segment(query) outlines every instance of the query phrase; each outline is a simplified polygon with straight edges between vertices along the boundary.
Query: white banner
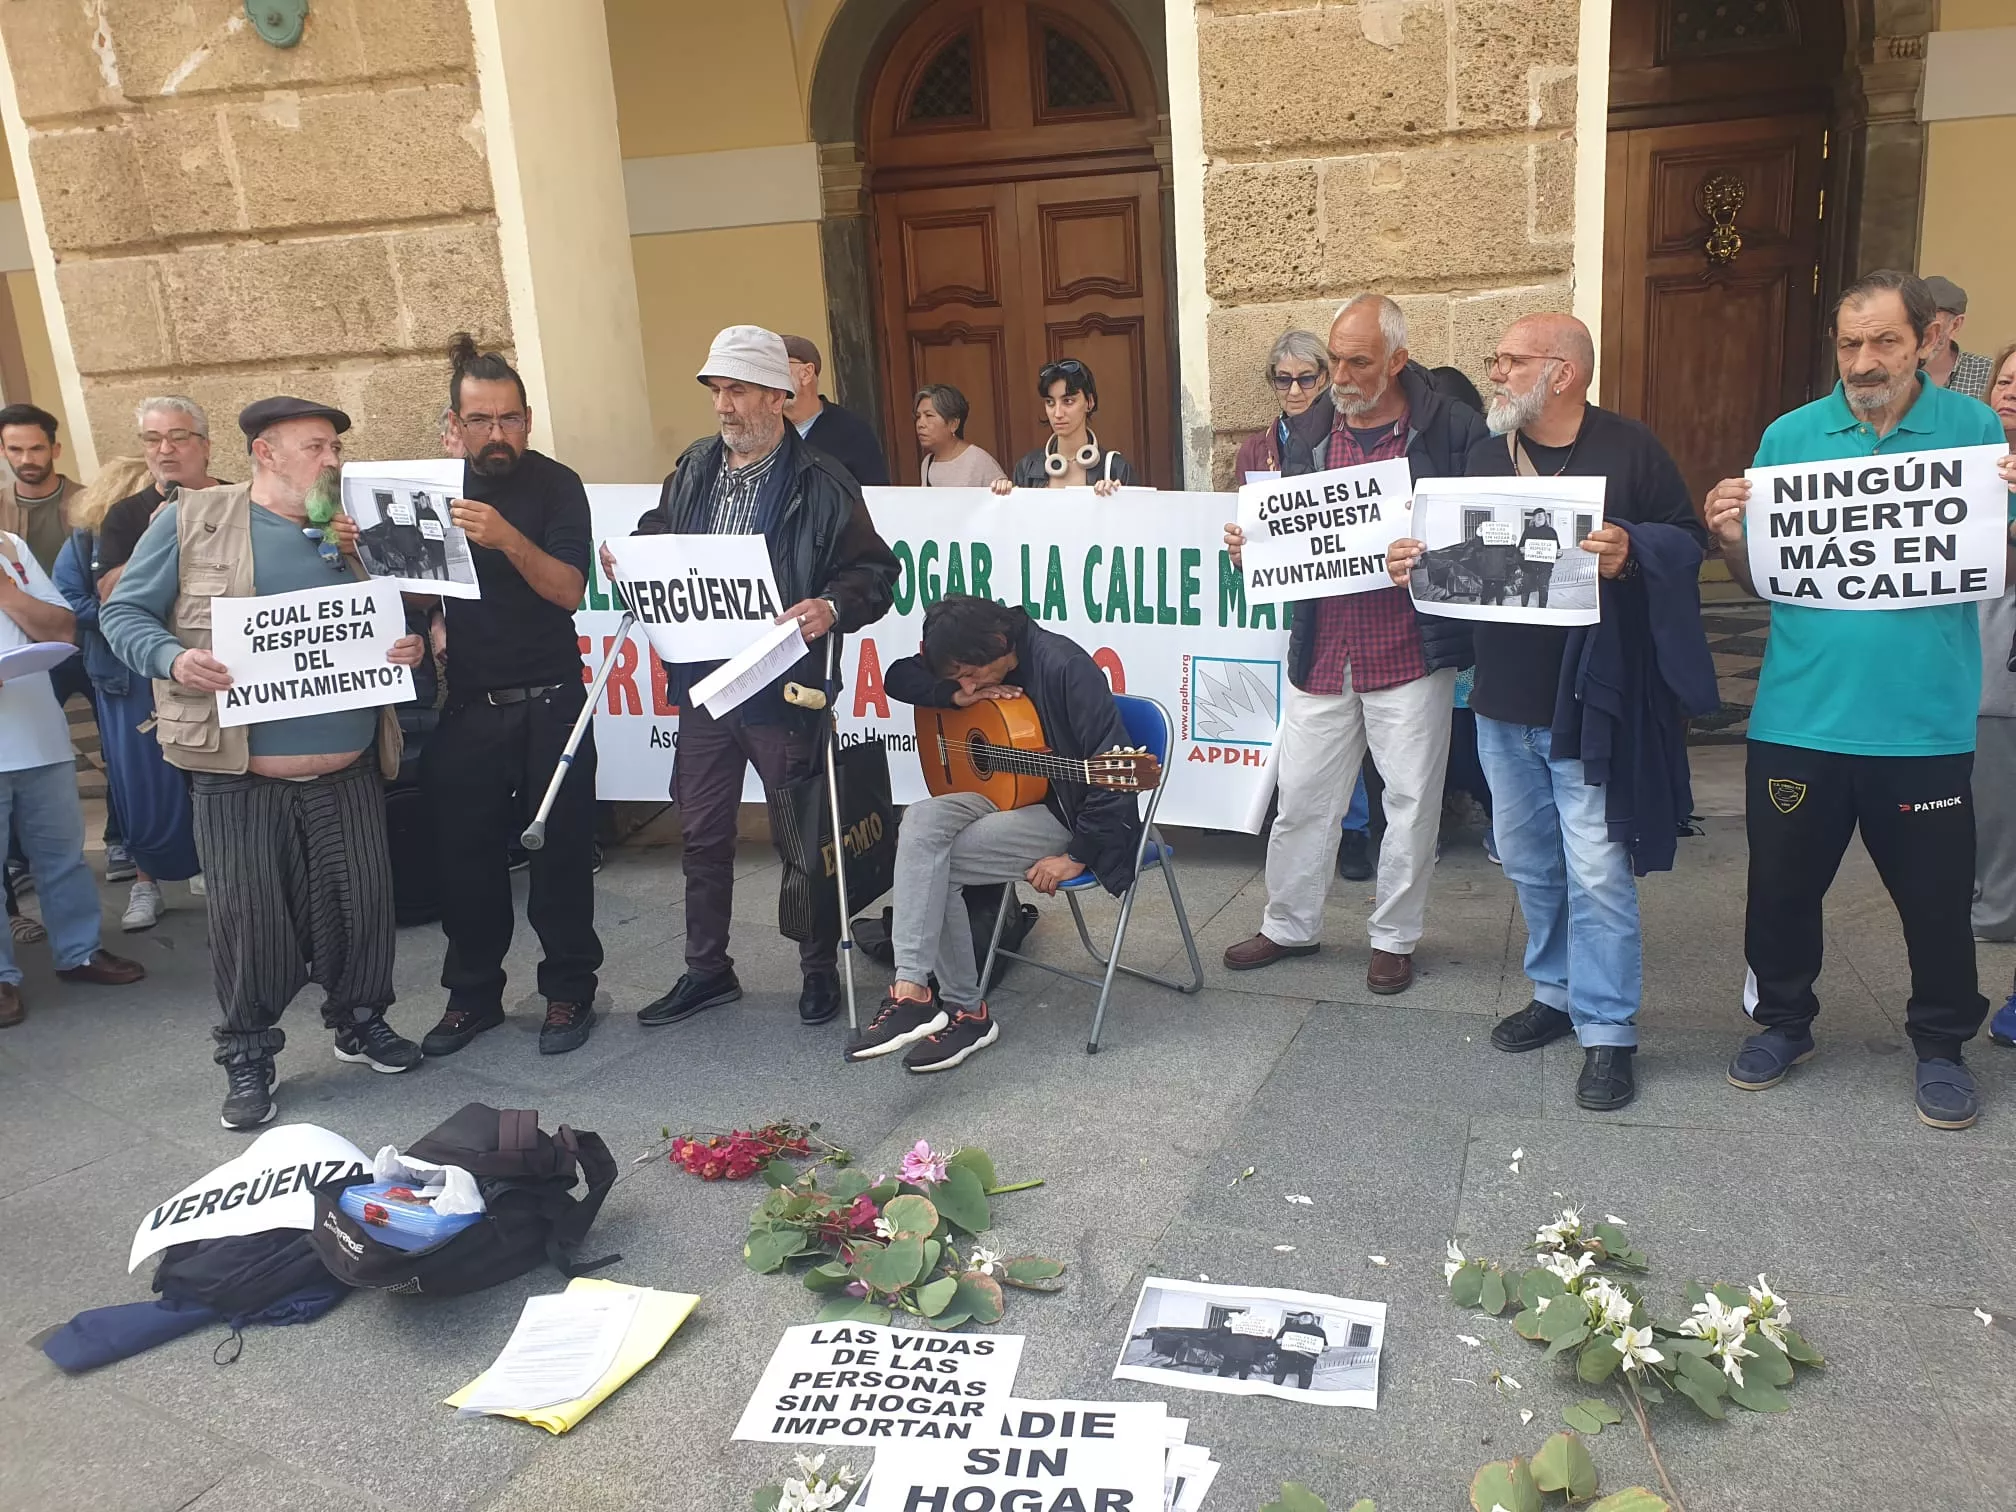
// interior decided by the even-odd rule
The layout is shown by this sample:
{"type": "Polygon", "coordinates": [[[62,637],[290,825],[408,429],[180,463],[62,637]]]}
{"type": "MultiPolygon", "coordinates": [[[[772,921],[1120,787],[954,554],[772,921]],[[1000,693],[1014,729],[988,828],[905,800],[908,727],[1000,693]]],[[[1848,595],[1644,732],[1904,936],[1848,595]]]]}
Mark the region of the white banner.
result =
{"type": "Polygon", "coordinates": [[[724,661],[741,655],[770,630],[785,604],[780,600],[767,546],[760,535],[661,535],[634,537],[606,537],[618,569],[617,598],[634,606],[652,648],[666,661],[685,664],[724,661]]]}
{"type": "Polygon", "coordinates": [[[1014,1402],[1000,1423],[1001,1442],[969,1443],[914,1441],[879,1448],[864,1505],[868,1512],[915,1512],[922,1508],[1057,1509],[1080,1508],[1085,1512],[1160,1512],[1164,1505],[1167,1456],[1165,1403],[1014,1402]]]}
{"type": "Polygon", "coordinates": [[[1242,486],[1238,495],[1238,521],[1245,538],[1242,553],[1249,599],[1256,602],[1282,602],[1368,592],[1393,586],[1387,572],[1386,555],[1390,542],[1410,536],[1411,469],[1403,458],[1242,486]]]}
{"type": "MultiPolygon", "coordinates": [[[[924,610],[947,593],[976,593],[1026,607],[1037,622],[1078,642],[1105,670],[1116,691],[1152,697],[1169,710],[1175,728],[1160,819],[1164,823],[1257,832],[1272,792],[1274,740],[1286,677],[1286,613],[1272,604],[1247,604],[1242,576],[1222,547],[1223,526],[1234,500],[1219,494],[1130,491],[1099,501],[1087,490],[1024,490],[1002,499],[986,489],[868,489],[867,506],[902,567],[891,614],[845,642],[840,714],[844,739],[888,739],[894,801],[903,805],[927,796],[916,760],[913,711],[883,693],[882,667],[918,650],[924,610]]],[[[667,696],[664,671],[639,630],[622,649],[595,720],[599,798],[664,802],[679,719],[667,696]]],[[[589,486],[596,539],[621,542],[658,498],[656,486],[589,486]]],[[[610,647],[622,611],[596,570],[577,620],[585,666],[591,671],[610,647]]],[[[745,801],[763,800],[752,770],[744,788],[745,801]]]]}
{"type": "Polygon", "coordinates": [[[393,644],[406,633],[403,604],[397,590],[383,581],[349,581],[329,587],[255,597],[212,599],[212,652],[230,673],[234,686],[216,695],[220,725],[228,727],[404,702],[414,697],[410,669],[386,661],[393,644]]]}
{"type": "Polygon", "coordinates": [[[736,1440],[771,1442],[869,1443],[878,1447],[900,1440],[994,1441],[1025,1343],[1021,1336],[939,1333],[927,1327],[912,1329],[838,1323],[787,1327],[733,1433],[736,1440]]]}
{"type": "Polygon", "coordinates": [[[278,1126],[262,1133],[241,1155],[218,1167],[151,1211],[138,1227],[129,1256],[129,1274],[145,1258],[174,1244],[286,1228],[309,1230],[314,1224],[313,1186],[342,1177],[366,1174],[372,1167],[364,1153],[341,1136],[315,1125],[278,1126]]]}
{"type": "Polygon", "coordinates": [[[1985,445],[1939,451],[1750,469],[1744,474],[1753,486],[1746,512],[1747,548],[1757,594],[1768,600],[1841,610],[1901,609],[1997,598],[2004,592],[2009,520],[2008,490],[1995,471],[2005,446],[1985,445]]]}

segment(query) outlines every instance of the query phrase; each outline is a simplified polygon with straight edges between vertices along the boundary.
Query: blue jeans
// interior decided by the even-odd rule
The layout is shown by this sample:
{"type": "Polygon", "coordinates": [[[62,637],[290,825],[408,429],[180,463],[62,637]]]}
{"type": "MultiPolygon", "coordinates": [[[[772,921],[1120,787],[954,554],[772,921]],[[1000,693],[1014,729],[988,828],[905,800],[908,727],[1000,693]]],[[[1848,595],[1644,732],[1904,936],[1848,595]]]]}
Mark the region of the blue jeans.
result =
{"type": "Polygon", "coordinates": [[[1637,895],[1627,847],[1608,838],[1604,789],[1585,783],[1580,759],[1553,759],[1549,728],[1500,722],[1481,715],[1476,719],[1479,757],[1493,796],[1493,830],[1505,874],[1514,884],[1529,935],[1524,964],[1536,1001],[1569,1013],[1582,1046],[1635,1046],[1642,984],[1642,951],[1637,895]]]}
{"type": "MultiPolygon", "coordinates": [[[[66,762],[0,773],[0,834],[12,825],[31,868],[56,969],[65,970],[84,965],[100,947],[100,905],[96,883],[83,858],[84,828],[74,766],[66,762]]],[[[11,931],[0,930],[0,983],[20,984],[23,975],[14,958],[11,931]]]]}
{"type": "Polygon", "coordinates": [[[1358,775],[1351,800],[1341,826],[1344,831],[1369,832],[1369,799],[1362,768],[1358,775]]]}

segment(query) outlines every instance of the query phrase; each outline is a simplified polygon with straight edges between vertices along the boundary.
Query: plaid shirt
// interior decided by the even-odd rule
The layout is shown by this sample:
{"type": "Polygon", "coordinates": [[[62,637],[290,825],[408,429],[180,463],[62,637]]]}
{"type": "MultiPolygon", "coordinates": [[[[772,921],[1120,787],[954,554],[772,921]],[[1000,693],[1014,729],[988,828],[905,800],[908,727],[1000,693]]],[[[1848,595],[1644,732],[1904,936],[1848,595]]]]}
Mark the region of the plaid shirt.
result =
{"type": "MultiPolygon", "coordinates": [[[[1427,667],[1409,591],[1396,586],[1369,592],[1320,599],[1314,602],[1313,654],[1303,691],[1319,694],[1340,694],[1348,671],[1354,692],[1364,693],[1398,686],[1426,675],[1427,667]]],[[[1406,455],[1409,416],[1405,414],[1369,449],[1363,447],[1341,413],[1335,420],[1321,464],[1328,470],[1376,461],[1400,459],[1406,455]]]]}
{"type": "Polygon", "coordinates": [[[1986,401],[1989,389],[1994,377],[1994,368],[1990,358],[1956,349],[1956,358],[1946,386],[1952,391],[1965,394],[1986,401]]]}
{"type": "Polygon", "coordinates": [[[711,519],[711,534],[745,534],[754,532],[757,500],[765,479],[783,450],[780,445],[757,462],[738,468],[728,467],[726,455],[715,488],[711,519]]]}

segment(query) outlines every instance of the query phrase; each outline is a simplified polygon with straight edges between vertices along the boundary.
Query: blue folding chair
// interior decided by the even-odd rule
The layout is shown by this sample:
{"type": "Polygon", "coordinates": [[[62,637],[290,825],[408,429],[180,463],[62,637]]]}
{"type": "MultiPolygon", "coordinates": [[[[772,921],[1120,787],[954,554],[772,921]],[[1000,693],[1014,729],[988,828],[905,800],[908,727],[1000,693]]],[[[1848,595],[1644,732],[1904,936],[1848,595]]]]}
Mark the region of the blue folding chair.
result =
{"type": "MultiPolygon", "coordinates": [[[[1100,886],[1090,869],[1058,888],[1068,901],[1081,942],[1104,972],[1103,977],[1091,976],[1001,948],[1000,939],[1016,890],[1005,887],[980,981],[991,981],[996,959],[1012,960],[1097,988],[1099,994],[1087,1053],[1097,1054],[1115,973],[1121,973],[1190,995],[1202,990],[1205,978],[1193,933],[1182,903],[1170,847],[1154,827],[1164,784],[1159,782],[1148,794],[1134,879],[1121,899],[1111,953],[1102,955],[1088,931],[1078,894],[1100,886]],[[1160,872],[1166,885],[1192,973],[1187,984],[1119,963],[1137,892],[1150,868],[1160,872]]],[[[1165,783],[1174,728],[1167,710],[1154,699],[1122,694],[1115,698],[1129,741],[1153,754],[1162,767],[1165,783]]]]}

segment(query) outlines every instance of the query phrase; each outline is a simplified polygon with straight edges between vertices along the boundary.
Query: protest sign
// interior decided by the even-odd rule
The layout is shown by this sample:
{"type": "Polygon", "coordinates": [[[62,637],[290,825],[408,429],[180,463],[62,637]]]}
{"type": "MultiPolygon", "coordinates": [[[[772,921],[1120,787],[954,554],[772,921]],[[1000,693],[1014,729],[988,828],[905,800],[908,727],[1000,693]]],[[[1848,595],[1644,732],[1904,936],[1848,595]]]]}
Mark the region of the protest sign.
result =
{"type": "Polygon", "coordinates": [[[1583,539],[1604,524],[1605,477],[1550,476],[1424,479],[1414,488],[1412,532],[1428,549],[1412,569],[1409,585],[1417,608],[1428,614],[1473,620],[1570,626],[1598,623],[1601,614],[1597,555],[1579,548],[1583,539]]]}
{"type": "Polygon", "coordinates": [[[1385,566],[1389,543],[1410,535],[1409,514],[1412,488],[1410,464],[1403,458],[1244,485],[1239,489],[1237,518],[1245,539],[1242,552],[1248,600],[1255,602],[1284,602],[1374,591],[1394,586],[1385,566]]]}
{"type": "MultiPolygon", "coordinates": [[[[1274,740],[1286,678],[1287,607],[1247,601],[1244,578],[1222,546],[1222,529],[1235,502],[1227,495],[1126,490],[1088,510],[1084,492],[1024,490],[1002,499],[986,489],[867,489],[868,509],[901,566],[890,614],[845,640],[840,665],[845,684],[838,711],[843,742],[882,738],[888,743],[893,796],[899,805],[926,797],[910,707],[888,697],[881,682],[886,664],[917,652],[925,609],[948,593],[975,593],[1025,607],[1039,624],[1078,642],[1103,667],[1116,691],[1147,695],[1168,709],[1176,726],[1160,822],[1257,832],[1272,792],[1274,740]]],[[[661,660],[636,631],[619,654],[595,722],[599,798],[664,802],[678,727],[661,660]]],[[[590,485],[595,534],[620,553],[637,518],[658,499],[657,486],[590,485]]],[[[622,608],[593,570],[577,620],[584,665],[591,670],[613,646],[622,608]]],[[[752,771],[744,800],[761,802],[762,790],[752,771]]]]}
{"type": "Polygon", "coordinates": [[[1749,560],[1757,594],[1767,600],[1840,610],[1903,609],[1999,598],[2004,590],[2009,517],[2008,491],[1997,475],[1996,463],[2008,448],[1986,444],[1949,450],[1749,469],[1744,476],[1753,484],[1745,515],[1749,560]]]}
{"type": "Polygon", "coordinates": [[[784,607],[763,536],[747,535],[660,535],[607,540],[619,572],[614,596],[633,607],[653,649],[668,663],[705,663],[735,658],[771,628],[784,607]]]}
{"type": "Polygon", "coordinates": [[[1163,1512],[1167,1488],[1166,1407],[1161,1403],[1122,1403],[1014,1401],[1001,1418],[998,1441],[966,1443],[912,1441],[879,1449],[865,1502],[866,1512],[1163,1512]]]}
{"type": "Polygon", "coordinates": [[[1021,1336],[941,1334],[925,1327],[916,1330],[837,1322],[788,1327],[739,1420],[733,1438],[767,1442],[884,1443],[910,1439],[992,1441],[998,1437],[999,1415],[1010,1393],[1024,1343],[1021,1336]]]}
{"type": "Polygon", "coordinates": [[[406,633],[403,607],[397,590],[382,581],[353,581],[333,586],[257,597],[212,599],[212,653],[230,672],[234,686],[216,695],[220,725],[230,727],[409,701],[414,695],[410,670],[386,661],[393,644],[406,633]]]}
{"type": "Polygon", "coordinates": [[[340,507],[358,525],[357,556],[371,578],[403,591],[457,598],[480,598],[480,588],[465,531],[451,522],[451,502],[462,493],[464,464],[461,459],[428,459],[423,461],[350,463],[343,467],[340,507]]]}
{"type": "Polygon", "coordinates": [[[1224,1394],[1274,1396],[1311,1405],[1375,1408],[1386,1311],[1385,1304],[1297,1291],[1149,1278],[1145,1281],[1113,1374],[1115,1378],[1224,1394]]]}
{"type": "Polygon", "coordinates": [[[129,1272],[150,1255],[175,1244],[287,1228],[307,1230],[314,1226],[313,1186],[342,1177],[368,1174],[372,1162],[344,1137],[315,1125],[278,1126],[262,1133],[241,1155],[219,1166],[149,1212],[138,1227],[129,1256],[129,1272]]]}

